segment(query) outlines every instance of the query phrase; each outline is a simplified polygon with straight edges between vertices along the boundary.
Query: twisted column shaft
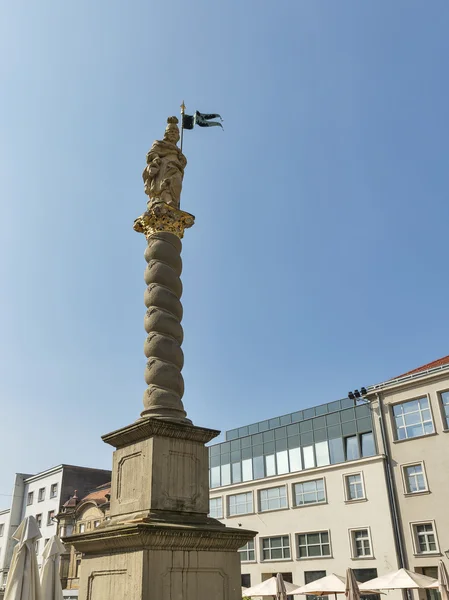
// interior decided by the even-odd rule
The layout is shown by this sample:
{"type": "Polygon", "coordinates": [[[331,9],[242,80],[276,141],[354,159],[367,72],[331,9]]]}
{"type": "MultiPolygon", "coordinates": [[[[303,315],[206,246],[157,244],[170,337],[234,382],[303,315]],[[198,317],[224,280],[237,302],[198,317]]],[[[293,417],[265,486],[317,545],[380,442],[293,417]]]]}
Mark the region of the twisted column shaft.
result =
{"type": "Polygon", "coordinates": [[[145,380],[148,386],[144,393],[143,401],[144,409],[141,416],[189,423],[181,399],[184,392],[184,382],[181,372],[184,361],[181,345],[183,340],[183,330],[181,324],[183,309],[180,300],[182,293],[182,284],[180,278],[182,269],[181,252],[182,245],[180,240],[174,233],[162,232],[152,234],[147,240],[148,244],[144,255],[148,265],[145,271],[145,280],[147,287],[144,295],[144,299],[147,310],[144,320],[145,329],[148,335],[144,345],[144,353],[148,359],[145,371],[145,380]]]}

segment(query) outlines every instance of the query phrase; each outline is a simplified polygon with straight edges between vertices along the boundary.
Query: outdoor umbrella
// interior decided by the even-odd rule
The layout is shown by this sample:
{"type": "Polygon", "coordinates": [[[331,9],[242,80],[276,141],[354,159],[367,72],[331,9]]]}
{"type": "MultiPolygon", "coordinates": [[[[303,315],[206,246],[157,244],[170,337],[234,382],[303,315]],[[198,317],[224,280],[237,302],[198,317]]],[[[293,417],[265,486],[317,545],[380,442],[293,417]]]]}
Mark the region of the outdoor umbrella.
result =
{"type": "Polygon", "coordinates": [[[424,589],[433,587],[437,583],[435,579],[402,568],[396,571],[368,581],[359,586],[360,591],[371,589],[372,590],[414,589],[424,589]]]}
{"type": "MultiPolygon", "coordinates": [[[[276,597],[278,593],[278,576],[280,577],[285,588],[285,593],[289,595],[293,594],[293,590],[297,589],[298,585],[287,582],[282,579],[282,575],[278,574],[277,577],[273,577],[256,585],[246,589],[241,595],[245,597],[260,596],[269,596],[276,597]]],[[[278,598],[283,598],[282,596],[278,596],[278,598]]]]}
{"type": "Polygon", "coordinates": [[[276,600],[287,600],[287,595],[285,583],[281,574],[279,572],[276,576],[276,600]]]}
{"type": "Polygon", "coordinates": [[[65,547],[58,536],[55,535],[50,538],[45,547],[43,553],[43,560],[44,560],[41,572],[41,577],[42,595],[44,600],[63,600],[63,595],[59,571],[60,559],[60,555],[65,552],[65,547]]]}
{"type": "Polygon", "coordinates": [[[24,519],[12,536],[12,538],[18,542],[14,549],[11,565],[5,592],[4,600],[42,600],[37,561],[35,549],[35,542],[42,537],[38,527],[37,522],[33,516],[29,516],[24,519]]]}
{"type": "Polygon", "coordinates": [[[347,568],[346,575],[345,593],[348,600],[360,600],[360,593],[358,584],[355,578],[354,572],[351,568],[347,568]]]}
{"type": "Polygon", "coordinates": [[[449,600],[449,578],[444,562],[440,559],[438,567],[438,585],[441,596],[441,600],[449,600]]]}
{"type": "MultiPolygon", "coordinates": [[[[329,575],[321,578],[298,588],[293,593],[293,595],[298,594],[306,594],[318,596],[323,596],[331,594],[344,594],[346,591],[346,582],[344,577],[334,574],[329,575]]],[[[365,593],[363,594],[378,593],[371,590],[363,592],[365,593]]],[[[362,585],[357,582],[359,588],[362,585]]]]}

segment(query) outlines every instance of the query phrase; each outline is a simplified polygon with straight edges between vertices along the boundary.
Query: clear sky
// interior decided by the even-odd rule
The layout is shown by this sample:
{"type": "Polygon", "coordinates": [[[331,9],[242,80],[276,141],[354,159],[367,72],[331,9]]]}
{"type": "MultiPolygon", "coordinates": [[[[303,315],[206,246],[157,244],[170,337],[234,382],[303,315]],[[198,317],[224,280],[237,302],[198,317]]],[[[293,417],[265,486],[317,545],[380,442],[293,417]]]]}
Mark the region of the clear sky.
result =
{"type": "Polygon", "coordinates": [[[0,399],[0,507],[8,506],[14,472],[36,472],[62,462],[104,468],[111,467],[112,448],[101,443],[100,435],[135,421],[141,411],[143,390],[144,237],[132,231],[133,220],[146,208],[141,175],[151,141],[162,136],[166,117],[178,113],[183,98],[189,111],[220,112],[226,128],[187,130],[184,149],[188,159],[182,198],[183,207],[196,215],[196,225],[185,234],[183,253],[186,409],[196,424],[224,430],[345,396],[350,389],[376,383],[448,354],[449,90],[449,3],[445,0],[337,0],[121,1],[3,0],[0,21],[0,57],[2,89],[0,97],[0,399]]]}

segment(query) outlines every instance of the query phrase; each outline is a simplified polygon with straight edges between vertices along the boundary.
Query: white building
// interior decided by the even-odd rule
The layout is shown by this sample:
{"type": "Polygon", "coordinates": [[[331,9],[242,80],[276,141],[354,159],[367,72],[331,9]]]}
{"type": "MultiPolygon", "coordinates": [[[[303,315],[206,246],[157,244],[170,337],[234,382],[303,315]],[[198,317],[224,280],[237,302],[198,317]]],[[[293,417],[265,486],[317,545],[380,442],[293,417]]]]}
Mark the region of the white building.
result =
{"type": "Polygon", "coordinates": [[[107,470],[95,469],[62,464],[35,475],[23,474],[16,474],[11,500],[10,508],[0,512],[0,590],[5,587],[15,542],[11,537],[14,531],[25,517],[34,516],[38,522],[42,537],[36,544],[39,567],[42,563],[42,554],[46,541],[57,532],[57,524],[54,518],[59,512],[62,506],[76,491],[82,497],[88,493],[91,489],[109,481],[112,473],[107,470]]]}

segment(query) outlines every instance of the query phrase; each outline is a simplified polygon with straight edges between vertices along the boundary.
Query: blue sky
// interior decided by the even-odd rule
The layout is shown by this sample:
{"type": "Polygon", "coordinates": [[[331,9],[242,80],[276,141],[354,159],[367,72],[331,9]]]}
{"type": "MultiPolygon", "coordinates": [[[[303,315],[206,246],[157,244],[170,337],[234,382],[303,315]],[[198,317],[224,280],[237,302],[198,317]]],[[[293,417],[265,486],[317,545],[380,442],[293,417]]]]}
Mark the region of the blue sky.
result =
{"type": "Polygon", "coordinates": [[[0,22],[1,125],[0,148],[0,398],[0,506],[8,506],[13,472],[36,472],[62,462],[110,469],[112,449],[101,442],[100,435],[135,421],[141,411],[143,390],[144,238],[133,231],[132,222],[146,208],[141,174],[151,142],[162,135],[166,116],[178,113],[183,98],[189,111],[220,112],[226,129],[186,131],[184,149],[188,159],[182,198],[183,207],[196,215],[196,226],[185,235],[183,253],[186,409],[196,424],[223,430],[345,396],[349,389],[378,382],[449,353],[447,307],[448,198],[449,6],[446,0],[306,1],[231,0],[219,3],[127,0],[15,2],[4,0],[0,22]]]}

